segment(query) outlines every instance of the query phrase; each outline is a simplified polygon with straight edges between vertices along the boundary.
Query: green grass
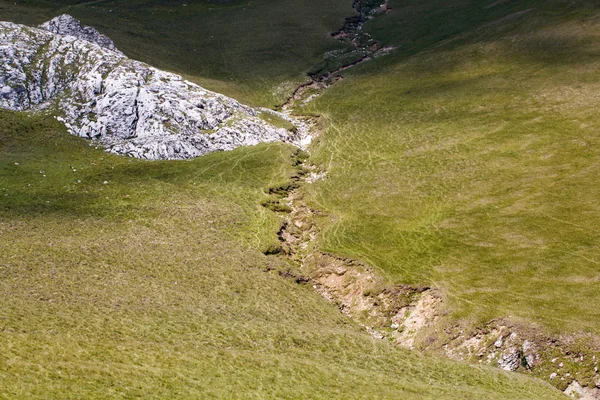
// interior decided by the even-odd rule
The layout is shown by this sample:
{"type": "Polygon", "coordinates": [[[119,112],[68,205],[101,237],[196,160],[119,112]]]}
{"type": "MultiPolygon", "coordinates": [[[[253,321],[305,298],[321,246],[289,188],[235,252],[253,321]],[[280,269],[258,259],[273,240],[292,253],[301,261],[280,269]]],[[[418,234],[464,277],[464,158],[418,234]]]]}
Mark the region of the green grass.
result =
{"type": "MultiPolygon", "coordinates": [[[[262,397],[266,398],[552,398],[551,390],[523,377],[416,356],[370,339],[311,290],[277,274],[295,267],[263,254],[275,252],[280,219],[267,208],[285,211],[272,188],[280,188],[294,173],[291,147],[266,145],[206,156],[189,162],[146,162],[108,155],[67,134],[52,119],[1,112],[0,117],[0,303],[0,398],[262,397]]],[[[317,242],[322,250],[366,260],[393,282],[435,285],[443,290],[454,318],[478,325],[498,316],[536,324],[551,333],[599,332],[598,291],[598,110],[599,8],[590,0],[391,1],[392,12],[370,22],[365,28],[379,41],[399,47],[390,55],[356,67],[304,111],[323,115],[329,127],[313,148],[311,160],[329,169],[327,179],[310,186],[307,199],[334,219],[317,242]]],[[[323,53],[341,46],[329,36],[351,12],[349,0],[317,2],[280,0],[172,2],[160,1],[20,2],[0,1],[0,18],[32,24],[66,11],[111,36],[126,54],[252,104],[272,106],[283,101],[311,68],[321,65],[323,53]]]]}
{"type": "Polygon", "coordinates": [[[294,173],[292,147],[271,144],[214,154],[191,161],[150,162],[109,155],[72,136],[50,117],[0,111],[0,368],[0,398],[329,398],[440,398],[541,399],[562,398],[553,389],[528,377],[428,358],[395,348],[386,342],[373,339],[316,294],[310,286],[300,285],[276,273],[294,268],[277,258],[264,256],[260,251],[275,242],[278,217],[258,204],[270,187],[274,187],[294,173]]]}
{"type": "Polygon", "coordinates": [[[335,218],[320,240],[321,249],[366,260],[395,282],[430,284],[443,289],[455,317],[479,324],[500,316],[537,323],[555,335],[580,331],[600,333],[598,275],[600,259],[599,152],[598,92],[600,85],[597,68],[600,52],[597,40],[600,10],[593,2],[529,1],[525,2],[455,1],[440,7],[438,2],[390,2],[393,12],[373,22],[373,34],[388,43],[403,46],[392,55],[358,67],[306,110],[324,114],[331,124],[317,148],[313,160],[329,168],[328,178],[309,189],[313,206],[328,212],[335,218]]]}
{"type": "Polygon", "coordinates": [[[232,96],[249,103],[272,107],[285,101],[298,83],[306,80],[305,74],[313,64],[321,60],[324,52],[343,46],[330,36],[353,11],[350,1],[326,0],[318,2],[307,0],[239,0],[219,1],[215,0],[183,1],[136,0],[132,1],[111,0],[86,2],[38,0],[23,2],[0,0],[0,18],[31,25],[40,23],[62,13],[69,13],[86,24],[92,25],[115,41],[118,48],[132,58],[147,62],[158,68],[175,71],[208,88],[232,96]]]}
{"type": "Polygon", "coordinates": [[[270,124],[278,128],[283,128],[289,131],[295,131],[295,126],[290,122],[274,114],[269,113],[265,112],[260,113],[260,118],[264,120],[270,124]]]}

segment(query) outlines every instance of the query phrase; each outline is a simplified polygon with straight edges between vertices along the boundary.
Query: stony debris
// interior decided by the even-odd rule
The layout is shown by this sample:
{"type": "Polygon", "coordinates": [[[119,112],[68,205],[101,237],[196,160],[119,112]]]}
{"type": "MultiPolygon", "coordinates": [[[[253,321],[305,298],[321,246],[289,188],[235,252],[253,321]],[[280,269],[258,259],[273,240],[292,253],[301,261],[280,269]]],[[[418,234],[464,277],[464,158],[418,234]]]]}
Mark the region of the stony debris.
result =
{"type": "Polygon", "coordinates": [[[526,340],[523,342],[522,349],[523,365],[529,369],[533,368],[539,360],[539,355],[535,344],[532,341],[526,340]]]}
{"type": "Polygon", "coordinates": [[[262,142],[284,141],[301,146],[306,145],[310,138],[308,125],[289,116],[276,113],[297,127],[293,131],[275,127],[261,118],[262,111],[241,104],[235,100],[207,90],[174,74],[159,70],[141,62],[129,59],[119,52],[102,46],[110,46],[96,30],[88,30],[66,15],[42,25],[48,29],[70,34],[66,35],[7,22],[0,22],[0,107],[18,111],[48,109],[65,125],[70,133],[81,137],[99,140],[109,152],[147,159],[185,159],[200,156],[214,151],[231,150],[240,146],[255,145],[262,142]]]}
{"type": "Polygon", "coordinates": [[[353,0],[353,7],[357,14],[346,18],[342,27],[338,31],[331,33],[332,37],[348,46],[351,51],[340,49],[326,52],[323,56],[324,63],[332,65],[339,65],[333,69],[323,64],[318,72],[309,74],[310,80],[296,87],[291,96],[280,106],[282,110],[286,110],[298,104],[303,106],[317,98],[329,87],[343,79],[341,73],[351,68],[379,57],[387,55],[397,48],[393,46],[384,46],[373,39],[369,33],[362,29],[365,23],[378,15],[386,13],[390,11],[387,0],[380,3],[373,1],[368,2],[353,0]]]}
{"type": "Polygon", "coordinates": [[[495,347],[498,348],[502,347],[503,341],[503,337],[501,336],[500,335],[494,344],[495,347]]]}

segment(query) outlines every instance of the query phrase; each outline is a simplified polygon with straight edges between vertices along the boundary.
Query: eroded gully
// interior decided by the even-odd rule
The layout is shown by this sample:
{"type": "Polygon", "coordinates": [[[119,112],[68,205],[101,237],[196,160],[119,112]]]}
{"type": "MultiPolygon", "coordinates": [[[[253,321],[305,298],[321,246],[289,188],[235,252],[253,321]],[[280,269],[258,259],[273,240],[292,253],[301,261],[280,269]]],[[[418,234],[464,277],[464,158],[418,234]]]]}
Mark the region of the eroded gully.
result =
{"type": "MultiPolygon", "coordinates": [[[[315,241],[322,227],[332,222],[334,217],[312,208],[305,200],[305,186],[326,178],[327,172],[308,162],[299,150],[293,157],[297,171],[289,184],[270,193],[276,197],[268,203],[285,217],[279,233],[280,248],[273,252],[298,266],[301,275],[285,273],[299,284],[309,284],[325,298],[339,307],[340,311],[359,323],[374,337],[390,341],[402,347],[424,351],[454,359],[496,366],[508,371],[519,371],[533,374],[547,381],[568,394],[600,399],[600,375],[597,370],[600,357],[600,344],[584,356],[572,350],[584,339],[572,336],[551,338],[530,324],[517,323],[506,318],[494,319],[481,326],[474,327],[452,319],[446,296],[435,287],[392,284],[371,266],[361,261],[320,251],[315,241]],[[564,365],[579,364],[581,373],[573,374],[564,365]],[[550,364],[557,366],[553,373],[542,372],[550,364]]],[[[351,50],[340,53],[334,67],[309,74],[309,80],[296,88],[288,99],[277,108],[290,116],[296,107],[303,105],[317,97],[333,84],[343,78],[341,72],[393,51],[393,47],[380,45],[361,29],[366,21],[391,11],[387,1],[377,6],[365,7],[362,0],[355,0],[353,6],[357,14],[346,19],[342,28],[331,35],[346,44],[351,50]]],[[[313,136],[317,130],[315,118],[305,118],[313,136]]]]}

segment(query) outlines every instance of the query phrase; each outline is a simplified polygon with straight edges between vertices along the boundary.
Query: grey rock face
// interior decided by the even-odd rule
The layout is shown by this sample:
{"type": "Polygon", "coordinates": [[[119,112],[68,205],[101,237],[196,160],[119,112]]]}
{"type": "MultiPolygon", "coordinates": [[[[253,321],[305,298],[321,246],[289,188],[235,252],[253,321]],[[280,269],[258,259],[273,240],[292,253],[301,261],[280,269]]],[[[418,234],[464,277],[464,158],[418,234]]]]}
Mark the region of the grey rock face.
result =
{"type": "Polygon", "coordinates": [[[518,369],[520,365],[521,361],[521,354],[519,350],[511,349],[503,353],[502,353],[498,362],[499,367],[507,371],[514,371],[518,369]]]}
{"type": "Polygon", "coordinates": [[[40,25],[40,28],[56,34],[65,36],[69,35],[89,42],[98,44],[99,46],[110,50],[119,52],[111,39],[104,35],[98,32],[95,28],[81,25],[80,21],[67,14],[63,14],[52,19],[40,25]]]}
{"type": "Polygon", "coordinates": [[[94,41],[82,40],[73,35],[64,36],[44,30],[0,21],[0,107],[18,111],[42,109],[51,109],[73,135],[99,140],[110,152],[148,159],[184,159],[222,150],[231,150],[239,146],[254,145],[262,142],[283,141],[300,145],[308,134],[306,127],[288,116],[279,115],[295,124],[297,128],[295,133],[271,125],[259,117],[262,112],[246,106],[230,98],[207,90],[174,74],[158,70],[140,62],[126,58],[122,53],[102,47],[94,41]]]}

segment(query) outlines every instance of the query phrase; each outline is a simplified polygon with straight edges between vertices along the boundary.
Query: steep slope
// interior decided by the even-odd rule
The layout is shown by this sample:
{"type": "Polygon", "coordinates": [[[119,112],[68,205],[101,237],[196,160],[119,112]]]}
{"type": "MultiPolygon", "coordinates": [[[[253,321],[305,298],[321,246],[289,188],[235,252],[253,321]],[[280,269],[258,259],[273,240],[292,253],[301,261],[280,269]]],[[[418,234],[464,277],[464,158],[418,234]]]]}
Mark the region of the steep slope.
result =
{"type": "MultiPolygon", "coordinates": [[[[503,365],[526,370],[526,342],[512,343],[511,331],[519,321],[531,330],[544,333],[551,329],[553,336],[540,336],[550,344],[563,332],[573,332],[595,320],[594,295],[595,270],[577,263],[574,271],[568,261],[587,258],[594,239],[583,237],[594,228],[582,216],[596,215],[591,199],[563,199],[554,204],[568,215],[572,206],[583,220],[571,221],[581,234],[563,247],[543,256],[539,264],[551,265],[556,256],[566,257],[562,268],[529,269],[528,260],[535,260],[543,246],[527,254],[516,244],[529,243],[526,235],[516,236],[514,226],[522,222],[553,238],[562,237],[562,224],[547,223],[543,218],[533,221],[526,213],[527,203],[517,203],[512,211],[520,212],[505,230],[494,214],[496,199],[507,200],[515,178],[526,179],[524,171],[540,172],[533,156],[515,167],[513,163],[527,143],[517,143],[528,115],[517,114],[533,104],[522,99],[534,93],[540,115],[555,109],[557,99],[539,89],[565,79],[567,93],[581,84],[593,82],[595,50],[576,26],[595,14],[594,7],[586,2],[551,2],[527,1],[475,2],[458,0],[450,2],[388,2],[390,12],[365,26],[380,43],[398,47],[391,57],[366,64],[350,74],[317,103],[301,110],[322,114],[330,127],[319,141],[312,161],[328,172],[326,179],[296,193],[311,205],[321,228],[330,228],[312,246],[341,266],[323,271],[323,280],[342,281],[340,292],[358,296],[360,304],[383,302],[389,293],[411,294],[392,304],[396,319],[378,328],[390,337],[404,336],[406,327],[427,327],[409,338],[413,347],[437,350],[457,337],[468,349],[455,357],[496,364],[518,343],[517,353],[511,353],[503,365]],[[471,351],[469,339],[479,340],[497,354],[489,359],[471,351]],[[571,21],[573,32],[555,35],[540,28],[571,21]],[[357,275],[359,284],[370,279],[368,291],[351,293],[354,286],[343,286],[357,275]],[[433,310],[439,326],[427,319],[427,307],[442,300],[443,307],[433,310]],[[582,59],[585,77],[567,81],[582,59]],[[501,331],[488,323],[497,315],[517,318],[496,321],[501,331]],[[498,238],[510,244],[474,240],[483,232],[486,240],[498,238]],[[586,292],[572,296],[570,291],[584,287],[586,292]],[[345,269],[346,262],[358,267],[355,272],[345,269]],[[476,133],[488,132],[483,143],[476,133]],[[418,302],[411,295],[425,293],[418,302]],[[547,49],[560,49],[554,57],[547,49]],[[551,280],[557,270],[564,275],[551,280]],[[553,286],[564,295],[557,298],[553,286]],[[536,318],[544,324],[530,325],[536,318]],[[528,19],[533,7],[536,18],[528,19]]],[[[318,37],[316,50],[330,46],[326,33],[340,27],[340,19],[331,25],[331,15],[340,11],[330,4],[281,1],[269,8],[262,1],[197,2],[189,13],[180,2],[108,1],[73,6],[95,26],[95,17],[129,44],[129,49],[150,59],[157,54],[174,54],[158,61],[191,73],[229,66],[211,77],[224,76],[233,81],[211,83],[265,104],[290,92],[296,82],[285,81],[320,58],[313,53],[287,70],[296,53],[281,51],[280,43],[261,41],[260,62],[240,51],[231,58],[242,62],[216,60],[236,51],[228,45],[221,54],[187,64],[182,61],[192,47],[180,28],[188,29],[207,15],[233,20],[222,37],[240,37],[239,46],[255,49],[253,35],[237,35],[241,24],[276,38],[273,31],[289,33],[300,26],[292,37],[318,37]],[[267,21],[287,6],[290,18],[275,28],[267,21]],[[314,16],[309,27],[295,22],[308,14],[314,16]],[[117,20],[132,19],[136,28],[127,28],[117,20]],[[254,18],[238,18],[248,7],[254,18]],[[112,6],[119,10],[119,18],[114,18],[112,6]],[[166,30],[170,43],[160,37],[166,30]]],[[[576,376],[581,383],[594,385],[594,356],[591,343],[577,341],[582,337],[564,335],[573,345],[567,355],[559,348],[555,354],[543,354],[544,363],[532,371],[563,389],[576,376]]],[[[544,397],[535,385],[528,394],[519,384],[510,390],[482,378],[483,389],[441,390],[432,394],[420,386],[411,393],[416,397],[544,397]]],[[[203,171],[221,179],[244,164],[239,180],[259,175],[243,161],[257,161],[241,149],[234,154],[212,155],[215,165],[203,171]]],[[[577,131],[576,116],[560,129],[561,117],[537,126],[527,138],[535,143],[563,145],[563,134],[577,131]],[[545,131],[554,133],[545,143],[536,136],[545,131]]],[[[443,388],[447,372],[460,368],[441,360],[442,370],[427,364],[417,375],[383,365],[383,369],[417,381],[435,371],[441,374],[443,388]]],[[[255,230],[246,227],[243,242],[270,253],[269,235],[254,235],[255,230]]],[[[233,192],[240,197],[219,211],[248,207],[255,203],[247,193],[233,192]]],[[[277,174],[268,185],[268,193],[289,181],[277,174]]],[[[277,229],[271,215],[262,210],[255,223],[268,219],[273,233],[277,229]]],[[[163,169],[149,180],[172,178],[175,174],[163,169]]],[[[330,382],[331,375],[313,375],[307,382],[330,382]]],[[[48,8],[24,7],[33,15],[46,15],[48,8]]],[[[71,197],[69,212],[78,211],[79,196],[71,197]]],[[[358,368],[358,374],[380,383],[385,381],[358,368]]],[[[558,172],[549,170],[544,184],[553,184],[558,172]]],[[[594,179],[587,175],[576,193],[585,193],[585,186],[594,179]]],[[[565,157],[583,162],[573,147],[565,157]]],[[[365,397],[384,389],[366,385],[365,397]]],[[[14,6],[19,18],[28,15],[21,4],[14,6]]],[[[307,271],[284,271],[281,275],[292,277],[307,271]]],[[[348,369],[332,379],[350,379],[348,369]]],[[[224,195],[223,187],[213,187],[209,193],[224,195]]],[[[214,42],[199,39],[201,50],[214,42]]],[[[262,376],[255,368],[245,378],[262,376]]],[[[568,187],[560,187],[560,195],[569,196],[568,187]]],[[[299,396],[300,392],[286,391],[279,395],[299,396]]],[[[385,346],[382,358],[393,359],[385,346]]],[[[567,175],[578,172],[561,165],[567,175]]],[[[582,123],[593,127],[593,116],[582,123]]],[[[254,388],[243,387],[242,393],[251,393],[254,388]]],[[[172,188],[168,185],[157,190],[167,192],[172,188]]],[[[172,242],[155,239],[167,247],[172,242]]],[[[163,210],[154,203],[148,209],[163,210]]],[[[248,358],[236,366],[248,366],[248,358]]],[[[400,355],[392,363],[403,363],[400,355]]]]}
{"type": "Polygon", "coordinates": [[[233,97],[248,104],[272,107],[282,102],[298,84],[305,80],[305,73],[316,63],[322,60],[324,53],[343,48],[330,34],[341,26],[345,17],[353,14],[352,1],[324,0],[317,2],[310,0],[225,0],[167,1],[145,0],[107,0],[99,2],[32,0],[28,2],[0,0],[0,19],[33,26],[38,25],[60,14],[68,13],[87,25],[91,25],[115,41],[117,47],[131,58],[142,61],[163,70],[176,72],[207,88],[233,97]]]}

